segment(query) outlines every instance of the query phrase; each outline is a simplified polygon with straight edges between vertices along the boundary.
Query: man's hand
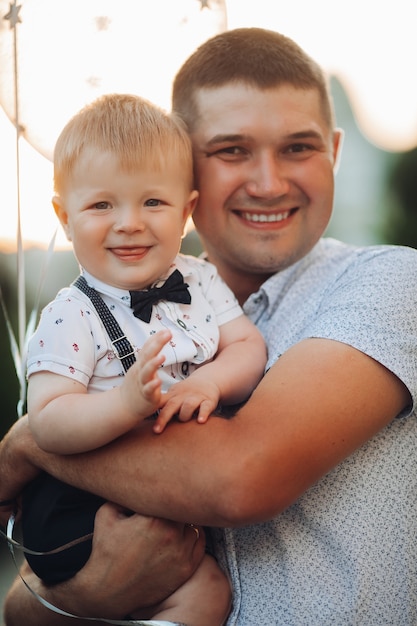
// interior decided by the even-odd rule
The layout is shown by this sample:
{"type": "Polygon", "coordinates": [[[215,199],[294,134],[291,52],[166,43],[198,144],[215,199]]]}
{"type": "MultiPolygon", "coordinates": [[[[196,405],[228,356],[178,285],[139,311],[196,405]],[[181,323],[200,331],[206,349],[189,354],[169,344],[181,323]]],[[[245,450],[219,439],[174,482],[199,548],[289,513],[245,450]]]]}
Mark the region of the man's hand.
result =
{"type": "Polygon", "coordinates": [[[0,503],[0,525],[6,525],[11,513],[16,511],[18,504],[18,498],[24,486],[32,480],[39,474],[39,470],[29,463],[25,457],[20,452],[24,449],[28,431],[26,427],[27,423],[27,416],[18,419],[0,443],[0,502],[7,502],[3,507],[0,503]]]}
{"type": "Polygon", "coordinates": [[[128,514],[116,505],[107,503],[98,510],[95,523],[92,553],[84,568],[71,580],[54,588],[55,603],[78,615],[119,619],[138,608],[156,604],[169,595],[189,578],[194,572],[204,556],[204,533],[200,530],[199,536],[191,526],[150,517],[128,514]]]}
{"type": "MultiPolygon", "coordinates": [[[[43,598],[64,611],[83,617],[101,617],[105,619],[122,619],[126,615],[160,602],[191,577],[203,558],[205,542],[202,528],[197,534],[192,526],[134,514],[129,515],[116,505],[107,503],[98,510],[95,523],[92,554],[84,567],[70,580],[47,588],[31,574],[29,581],[43,598]]],[[[6,605],[7,626],[23,623],[27,626],[56,626],[67,623],[67,619],[44,609],[23,585],[15,583],[7,598],[6,605]],[[19,616],[24,617],[24,622],[19,620],[19,616]]]]}

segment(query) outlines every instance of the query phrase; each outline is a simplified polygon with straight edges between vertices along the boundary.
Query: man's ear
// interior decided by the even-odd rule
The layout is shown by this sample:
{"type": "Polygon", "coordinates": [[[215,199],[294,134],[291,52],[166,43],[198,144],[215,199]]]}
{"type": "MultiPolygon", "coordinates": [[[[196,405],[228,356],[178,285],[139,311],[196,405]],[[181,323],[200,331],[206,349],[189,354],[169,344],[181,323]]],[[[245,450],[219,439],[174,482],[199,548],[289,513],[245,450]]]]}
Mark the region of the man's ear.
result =
{"type": "Polygon", "coordinates": [[[55,213],[59,220],[67,238],[70,242],[72,240],[69,225],[68,214],[64,208],[64,204],[62,200],[59,196],[54,196],[52,199],[52,203],[55,213]]]}
{"type": "Polygon", "coordinates": [[[338,170],[340,164],[344,139],[344,134],[345,136],[344,130],[340,128],[336,128],[333,132],[333,170],[335,175],[338,170]]]}

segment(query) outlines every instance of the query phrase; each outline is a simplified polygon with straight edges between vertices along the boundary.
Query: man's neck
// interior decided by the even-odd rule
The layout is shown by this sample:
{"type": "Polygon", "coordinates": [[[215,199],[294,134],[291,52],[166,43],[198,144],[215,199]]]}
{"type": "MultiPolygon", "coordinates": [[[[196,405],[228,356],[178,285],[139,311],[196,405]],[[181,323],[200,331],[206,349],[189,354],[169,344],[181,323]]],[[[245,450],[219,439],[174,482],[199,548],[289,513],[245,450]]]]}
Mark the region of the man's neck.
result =
{"type": "Polygon", "coordinates": [[[243,305],[251,294],[257,292],[261,286],[269,277],[269,275],[257,274],[250,274],[246,272],[241,272],[227,266],[223,266],[217,263],[217,267],[219,274],[233,292],[241,306],[243,305]]]}

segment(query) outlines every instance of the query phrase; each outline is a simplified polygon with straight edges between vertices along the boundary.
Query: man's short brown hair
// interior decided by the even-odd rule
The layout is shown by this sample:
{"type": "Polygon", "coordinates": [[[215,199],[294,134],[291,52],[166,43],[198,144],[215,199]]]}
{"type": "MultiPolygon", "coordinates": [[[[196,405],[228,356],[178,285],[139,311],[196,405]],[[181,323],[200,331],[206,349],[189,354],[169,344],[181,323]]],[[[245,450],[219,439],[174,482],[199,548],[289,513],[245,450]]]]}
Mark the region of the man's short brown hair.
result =
{"type": "Polygon", "coordinates": [[[286,84],[302,89],[316,89],[319,93],[323,117],[331,129],[334,125],[333,105],[329,90],[327,78],[319,65],[310,57],[292,40],[277,32],[259,28],[242,28],[224,32],[203,43],[185,62],[178,72],[173,83],[172,108],[184,121],[191,133],[197,120],[198,112],[194,96],[199,89],[218,88],[231,83],[244,83],[253,87],[267,90],[286,84]]]}

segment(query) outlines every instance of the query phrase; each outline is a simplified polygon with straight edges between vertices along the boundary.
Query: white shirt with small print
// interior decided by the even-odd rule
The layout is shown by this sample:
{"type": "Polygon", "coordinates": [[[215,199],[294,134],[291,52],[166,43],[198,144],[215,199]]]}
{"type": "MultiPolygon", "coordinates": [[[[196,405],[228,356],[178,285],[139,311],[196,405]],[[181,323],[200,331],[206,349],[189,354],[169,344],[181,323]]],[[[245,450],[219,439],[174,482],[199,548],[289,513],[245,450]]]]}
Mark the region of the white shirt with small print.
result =
{"type": "MultiPolygon", "coordinates": [[[[159,371],[165,392],[172,384],[185,378],[199,366],[211,360],[218,350],[219,327],[243,314],[242,310],[232,292],[220,278],[215,267],[209,263],[191,256],[178,255],[161,283],[176,269],[180,270],[191,294],[191,305],[162,301],[154,304],[150,322],[146,323],[134,316],[130,304],[130,295],[128,291],[109,286],[83,271],[88,285],[98,291],[136,352],[140,351],[145,341],[158,331],[167,328],[172,332],[172,338],[162,351],[166,359],[159,371]]],[[[61,290],[53,301],[44,308],[37,328],[29,343],[27,366],[27,376],[40,371],[48,371],[68,377],[85,385],[89,392],[102,391],[121,384],[124,371],[103,324],[89,298],[73,285],[61,290]]]]}

